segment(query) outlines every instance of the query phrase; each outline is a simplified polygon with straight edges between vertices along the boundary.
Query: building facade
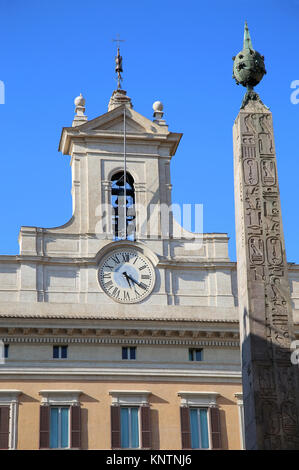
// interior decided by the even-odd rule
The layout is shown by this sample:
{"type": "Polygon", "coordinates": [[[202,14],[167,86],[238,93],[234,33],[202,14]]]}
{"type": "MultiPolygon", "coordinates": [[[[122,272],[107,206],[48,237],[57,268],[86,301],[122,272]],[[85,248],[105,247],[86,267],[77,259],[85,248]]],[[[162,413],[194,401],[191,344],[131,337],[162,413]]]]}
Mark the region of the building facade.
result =
{"type": "MultiPolygon", "coordinates": [[[[89,121],[85,115],[85,99],[81,96],[75,99],[76,111],[72,126],[63,128],[59,145],[62,154],[71,156],[73,216],[64,226],[49,228],[21,226],[19,238],[20,254],[15,256],[0,256],[0,335],[3,345],[3,358],[0,367],[0,448],[19,449],[75,448],[80,449],[243,449],[242,401],[236,264],[228,257],[228,237],[226,233],[196,234],[185,230],[171,217],[171,194],[170,163],[183,134],[170,132],[163,116],[163,107],[158,101],[154,105],[154,119],[150,120],[135,111],[124,90],[113,91],[107,113],[89,121]]],[[[289,276],[292,293],[295,325],[298,321],[299,301],[299,265],[289,265],[289,276]]]]}

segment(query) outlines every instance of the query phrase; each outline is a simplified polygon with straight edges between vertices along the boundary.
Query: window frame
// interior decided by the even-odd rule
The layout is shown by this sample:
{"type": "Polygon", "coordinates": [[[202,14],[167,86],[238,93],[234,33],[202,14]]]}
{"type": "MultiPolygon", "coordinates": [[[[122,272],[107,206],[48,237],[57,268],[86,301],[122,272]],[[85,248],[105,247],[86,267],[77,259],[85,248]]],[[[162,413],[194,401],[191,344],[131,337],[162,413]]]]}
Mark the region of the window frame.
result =
{"type": "Polygon", "coordinates": [[[61,360],[68,359],[68,345],[63,344],[59,345],[54,344],[53,346],[52,355],[52,359],[57,360],[61,360]],[[58,357],[54,357],[54,352],[55,348],[58,348],[58,357]],[[62,353],[63,349],[61,348],[66,348],[64,349],[66,352],[66,356],[64,357],[62,357],[62,353]]]}
{"type": "Polygon", "coordinates": [[[176,394],[181,398],[181,408],[188,408],[190,441],[191,441],[191,431],[190,412],[190,408],[197,408],[208,409],[208,417],[207,415],[208,423],[208,428],[209,448],[207,449],[202,448],[199,450],[210,450],[214,449],[213,444],[213,434],[212,425],[211,408],[218,408],[217,403],[217,398],[220,394],[217,392],[209,391],[211,392],[199,391],[181,391],[176,394]]]}
{"type": "MultiPolygon", "coordinates": [[[[121,408],[138,408],[138,430],[139,448],[129,448],[131,449],[138,449],[151,448],[144,445],[144,435],[143,433],[148,431],[143,427],[142,418],[142,407],[150,409],[149,402],[149,397],[151,394],[151,392],[146,390],[110,390],[109,394],[112,398],[111,404],[111,408],[119,408],[119,429],[121,433],[121,430],[121,408]]],[[[120,433],[119,441],[120,446],[121,444],[121,434],[120,433]]],[[[120,449],[128,449],[128,448],[124,448],[120,447],[120,449]]],[[[112,449],[115,448],[112,443],[112,449]]]]}
{"type": "Polygon", "coordinates": [[[190,411],[195,409],[196,411],[197,409],[197,422],[199,434],[199,444],[201,444],[201,440],[202,434],[200,419],[200,410],[205,410],[207,411],[207,415],[206,417],[207,421],[208,435],[208,442],[209,446],[207,448],[201,447],[192,447],[192,450],[210,450],[212,449],[211,444],[211,424],[210,409],[209,407],[197,406],[189,406],[188,409],[189,409],[190,429],[190,434],[191,444],[192,442],[192,434],[191,419],[191,415],[190,411]]]}
{"type": "Polygon", "coordinates": [[[122,361],[123,360],[125,361],[136,360],[137,354],[137,347],[135,346],[122,346],[122,361]],[[131,357],[132,350],[134,350],[134,358],[131,357]],[[124,352],[126,349],[126,353],[127,357],[123,357],[124,356],[124,352]]]}
{"type": "Polygon", "coordinates": [[[19,396],[22,392],[20,390],[10,389],[2,389],[0,392],[0,406],[9,406],[9,429],[8,446],[9,450],[13,450],[17,448],[17,441],[18,419],[19,396]]]}
{"type": "MultiPolygon", "coordinates": [[[[69,407],[69,446],[66,448],[60,448],[60,450],[77,448],[81,447],[74,447],[72,444],[73,434],[72,436],[73,431],[71,419],[72,419],[72,410],[75,410],[71,407],[79,407],[81,411],[80,396],[84,393],[80,390],[63,390],[59,389],[53,390],[40,390],[39,394],[41,397],[40,408],[45,407],[69,407]]],[[[50,435],[49,433],[48,444],[49,445],[40,447],[40,448],[45,449],[43,448],[54,450],[54,448],[50,448],[50,435]]],[[[50,432],[50,422],[48,426],[47,432],[50,432]]],[[[50,421],[50,415],[49,418],[50,421]]]]}
{"type": "Polygon", "coordinates": [[[189,361],[192,362],[202,362],[203,360],[203,348],[189,348],[188,353],[189,351],[189,361]],[[200,352],[200,359],[196,359],[197,352],[200,352]]]}
{"type": "Polygon", "coordinates": [[[66,406],[67,405],[51,405],[50,408],[50,422],[49,443],[50,447],[48,447],[52,450],[59,449],[70,449],[71,447],[71,414],[70,405],[66,406]],[[57,436],[58,443],[58,447],[51,447],[51,411],[54,409],[58,409],[58,438],[57,436]],[[61,410],[63,409],[67,409],[68,411],[68,444],[66,447],[62,447],[61,444],[61,410]]]}
{"type": "MultiPolygon", "coordinates": [[[[122,425],[121,423],[122,417],[121,410],[124,409],[128,409],[129,411],[128,415],[129,415],[128,419],[129,425],[129,434],[128,439],[129,443],[129,447],[122,447],[121,445],[121,449],[141,449],[141,421],[141,417],[140,406],[134,405],[130,406],[126,406],[122,405],[121,407],[120,405],[120,429],[122,429],[122,425]],[[138,430],[138,447],[133,447],[131,446],[132,442],[132,438],[131,419],[131,410],[133,409],[137,409],[138,430]]],[[[120,440],[122,440],[122,431],[120,435],[120,440]]]]}

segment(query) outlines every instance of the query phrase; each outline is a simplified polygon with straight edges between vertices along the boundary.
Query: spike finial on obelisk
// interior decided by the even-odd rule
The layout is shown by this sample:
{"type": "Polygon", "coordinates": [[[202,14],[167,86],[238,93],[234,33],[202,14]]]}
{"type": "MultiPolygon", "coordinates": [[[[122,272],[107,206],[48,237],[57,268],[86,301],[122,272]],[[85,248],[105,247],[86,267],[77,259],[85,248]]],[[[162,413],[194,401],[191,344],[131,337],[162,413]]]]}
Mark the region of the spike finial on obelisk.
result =
{"type": "Polygon", "coordinates": [[[244,97],[241,108],[245,107],[249,100],[261,101],[258,94],[253,89],[262,79],[266,72],[263,55],[253,49],[253,47],[248,27],[247,21],[245,20],[243,49],[233,58],[234,62],[233,69],[233,77],[238,85],[240,84],[248,89],[244,97]]]}

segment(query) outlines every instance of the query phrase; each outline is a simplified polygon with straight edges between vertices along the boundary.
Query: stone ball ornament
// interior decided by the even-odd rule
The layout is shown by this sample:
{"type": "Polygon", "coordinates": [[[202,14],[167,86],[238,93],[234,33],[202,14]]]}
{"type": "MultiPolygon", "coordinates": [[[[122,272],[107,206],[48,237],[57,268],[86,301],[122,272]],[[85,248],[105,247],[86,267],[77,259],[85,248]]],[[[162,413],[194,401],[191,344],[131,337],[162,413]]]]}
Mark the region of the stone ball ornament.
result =
{"type": "Polygon", "coordinates": [[[77,96],[74,101],[75,106],[85,106],[85,99],[82,95],[82,93],[80,93],[80,96],[77,96]]]}
{"type": "Polygon", "coordinates": [[[163,110],[163,103],[160,101],[156,101],[152,104],[154,105],[152,106],[154,111],[156,112],[159,111],[157,112],[162,112],[163,110]]]}

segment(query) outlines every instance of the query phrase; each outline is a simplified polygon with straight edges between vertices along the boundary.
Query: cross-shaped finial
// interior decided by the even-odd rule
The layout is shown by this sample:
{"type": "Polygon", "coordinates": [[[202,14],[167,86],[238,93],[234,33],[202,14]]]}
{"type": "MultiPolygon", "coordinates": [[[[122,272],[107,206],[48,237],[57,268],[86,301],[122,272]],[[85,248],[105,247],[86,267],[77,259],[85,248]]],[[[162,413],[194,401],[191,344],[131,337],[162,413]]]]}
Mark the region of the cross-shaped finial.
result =
{"type": "Polygon", "coordinates": [[[119,38],[119,34],[117,34],[117,38],[116,39],[112,39],[113,42],[117,42],[118,43],[117,45],[118,49],[120,45],[119,43],[121,42],[125,42],[126,41],[119,38]]]}
{"type": "Polygon", "coordinates": [[[119,47],[119,43],[124,41],[119,38],[119,35],[116,36],[118,36],[117,39],[113,39],[113,41],[118,43],[117,54],[117,55],[115,59],[116,66],[115,67],[115,71],[117,74],[118,90],[121,89],[121,84],[122,78],[121,73],[123,72],[122,65],[122,57],[120,56],[119,47]]]}

